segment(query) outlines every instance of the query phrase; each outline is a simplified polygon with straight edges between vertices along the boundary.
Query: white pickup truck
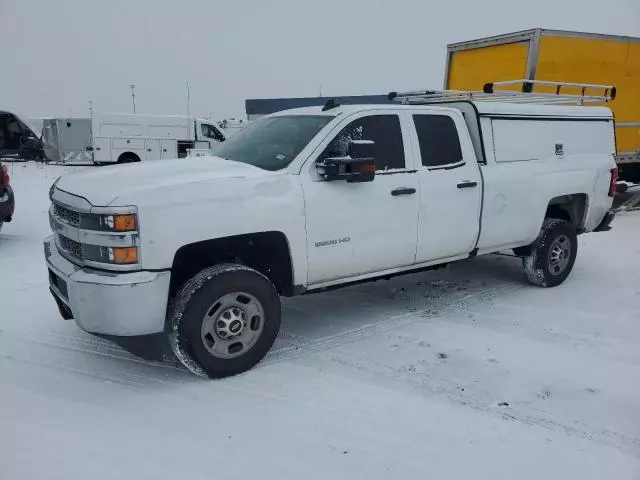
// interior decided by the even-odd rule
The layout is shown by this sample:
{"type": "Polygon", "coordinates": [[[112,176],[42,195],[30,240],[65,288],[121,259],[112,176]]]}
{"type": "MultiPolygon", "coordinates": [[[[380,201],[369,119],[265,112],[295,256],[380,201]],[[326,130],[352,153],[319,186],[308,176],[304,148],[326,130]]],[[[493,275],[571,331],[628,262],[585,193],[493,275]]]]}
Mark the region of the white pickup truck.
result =
{"type": "Polygon", "coordinates": [[[523,259],[526,280],[541,287],[553,287],[567,279],[576,258],[578,234],[609,229],[616,178],[614,120],[609,108],[490,102],[453,101],[435,104],[328,106],[284,111],[253,122],[218,148],[215,156],[91,169],[61,177],[51,187],[50,223],[54,234],[44,242],[52,293],[64,318],[72,318],[87,332],[118,336],[134,336],[165,332],[178,359],[193,372],[211,377],[229,376],[250,369],[268,353],[279,331],[281,312],[279,298],[429,268],[476,256],[512,249],[523,259]]]}

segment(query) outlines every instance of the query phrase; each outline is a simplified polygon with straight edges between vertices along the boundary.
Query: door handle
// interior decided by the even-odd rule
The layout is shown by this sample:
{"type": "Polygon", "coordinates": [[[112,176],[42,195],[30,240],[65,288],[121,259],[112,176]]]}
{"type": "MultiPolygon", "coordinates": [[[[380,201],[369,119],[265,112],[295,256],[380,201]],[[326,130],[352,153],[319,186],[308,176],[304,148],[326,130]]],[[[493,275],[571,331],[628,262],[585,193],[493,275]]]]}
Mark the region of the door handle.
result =
{"type": "Polygon", "coordinates": [[[152,150],[153,149],[149,148],[148,147],[147,152],[151,152],[152,150]]]}
{"type": "Polygon", "coordinates": [[[390,191],[392,196],[407,195],[415,194],[417,189],[413,188],[408,188],[404,187],[406,188],[398,188],[394,190],[390,191]]]}
{"type": "Polygon", "coordinates": [[[474,181],[462,181],[462,182],[457,184],[457,188],[460,189],[477,187],[478,183],[474,181]]]}

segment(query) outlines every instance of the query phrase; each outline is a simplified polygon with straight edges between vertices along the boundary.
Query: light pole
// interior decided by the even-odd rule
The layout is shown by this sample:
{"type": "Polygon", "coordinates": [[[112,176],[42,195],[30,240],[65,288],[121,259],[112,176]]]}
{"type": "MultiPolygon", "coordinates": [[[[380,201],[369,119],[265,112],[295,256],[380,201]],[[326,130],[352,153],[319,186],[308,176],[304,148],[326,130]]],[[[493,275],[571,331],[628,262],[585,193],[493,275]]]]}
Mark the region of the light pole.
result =
{"type": "Polygon", "coordinates": [[[187,120],[189,136],[189,140],[191,140],[191,125],[193,125],[194,137],[194,141],[195,139],[195,128],[196,130],[195,122],[192,122],[190,116],[190,83],[188,80],[186,83],[187,106],[187,120]]]}
{"type": "Polygon", "coordinates": [[[131,84],[129,87],[131,90],[132,101],[133,107],[133,111],[134,115],[136,113],[135,94],[135,90],[136,86],[135,84],[131,84]]]}
{"type": "Polygon", "coordinates": [[[187,81],[186,84],[187,103],[187,115],[189,118],[190,114],[190,82],[187,81]]]}

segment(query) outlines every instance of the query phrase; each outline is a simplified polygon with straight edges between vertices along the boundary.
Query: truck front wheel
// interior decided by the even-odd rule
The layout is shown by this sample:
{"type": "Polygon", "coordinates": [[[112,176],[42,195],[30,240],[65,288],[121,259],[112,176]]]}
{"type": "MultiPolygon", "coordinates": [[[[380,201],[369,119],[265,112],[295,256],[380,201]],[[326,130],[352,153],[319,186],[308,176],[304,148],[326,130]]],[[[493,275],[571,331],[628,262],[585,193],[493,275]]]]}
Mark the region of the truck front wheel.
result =
{"type": "Polygon", "coordinates": [[[578,244],[576,230],[571,224],[564,220],[547,218],[544,222],[538,238],[530,247],[527,255],[523,257],[523,265],[528,281],[534,285],[542,287],[554,287],[564,282],[571,272],[576,259],[578,244]]]}
{"type": "Polygon", "coordinates": [[[176,296],[168,314],[169,342],[175,354],[182,364],[196,374],[213,378],[221,378],[247,371],[262,360],[273,344],[279,331],[281,319],[280,300],[275,287],[269,279],[254,269],[239,264],[222,264],[202,270],[184,284],[176,296]]]}

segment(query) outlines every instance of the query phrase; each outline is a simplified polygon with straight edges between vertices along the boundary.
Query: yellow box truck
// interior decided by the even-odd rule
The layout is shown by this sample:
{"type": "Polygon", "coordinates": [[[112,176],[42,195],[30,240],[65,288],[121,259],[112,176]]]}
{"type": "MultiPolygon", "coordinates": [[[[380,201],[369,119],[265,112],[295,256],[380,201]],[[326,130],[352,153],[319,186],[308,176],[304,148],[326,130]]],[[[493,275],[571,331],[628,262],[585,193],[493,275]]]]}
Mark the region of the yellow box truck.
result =
{"type": "MultiPolygon", "coordinates": [[[[448,45],[444,88],[452,90],[481,90],[486,82],[510,80],[537,80],[606,85],[614,85],[617,90],[616,98],[607,104],[614,112],[616,123],[617,160],[620,170],[620,179],[640,184],[640,38],[542,29],[524,31],[463,42],[448,45]]],[[[552,93],[551,87],[534,87],[535,92],[552,93]]],[[[563,88],[563,93],[581,93],[567,91],[563,88]]]]}

